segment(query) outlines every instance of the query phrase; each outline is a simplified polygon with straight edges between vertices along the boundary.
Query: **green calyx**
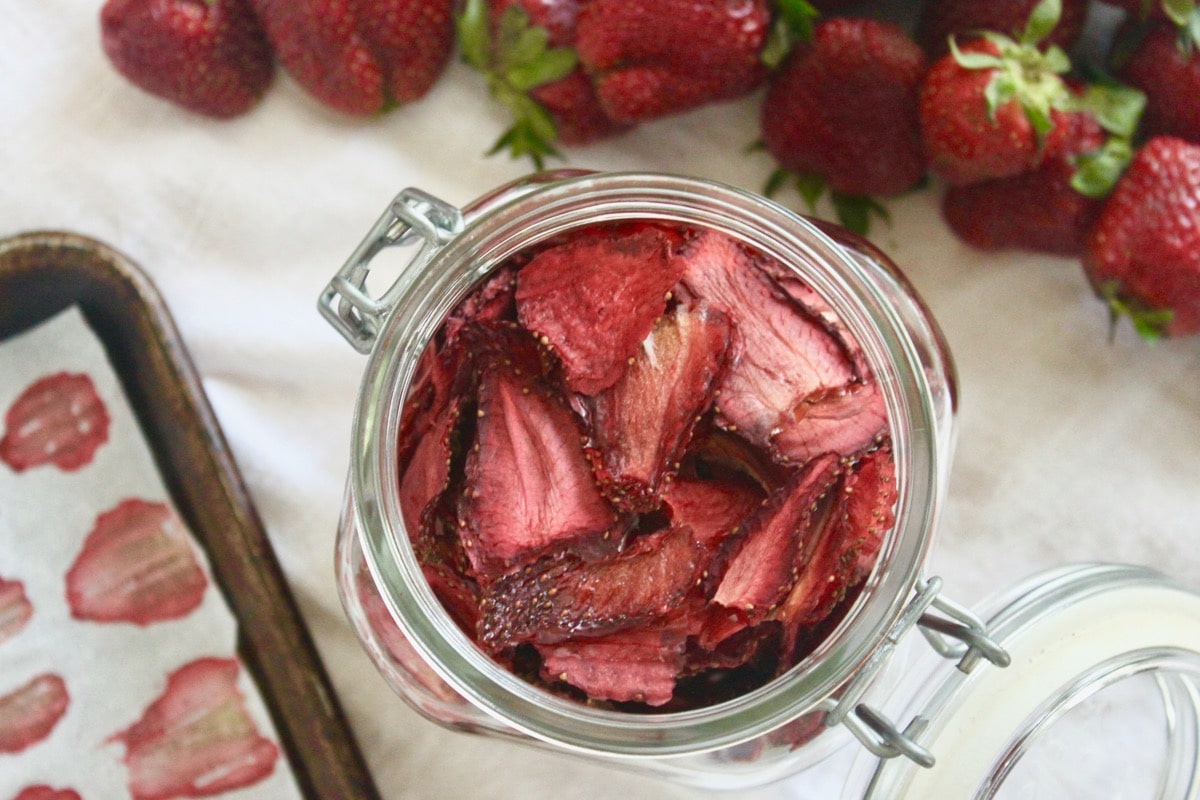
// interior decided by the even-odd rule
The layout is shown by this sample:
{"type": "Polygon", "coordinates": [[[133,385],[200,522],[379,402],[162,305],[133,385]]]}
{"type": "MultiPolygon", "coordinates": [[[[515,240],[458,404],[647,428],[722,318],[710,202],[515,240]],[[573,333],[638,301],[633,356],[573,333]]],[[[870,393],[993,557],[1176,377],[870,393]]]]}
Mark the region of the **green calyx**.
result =
{"type": "Polygon", "coordinates": [[[1156,342],[1167,335],[1167,330],[1175,313],[1169,309],[1154,309],[1139,299],[1122,295],[1120,283],[1114,280],[1103,283],[1099,288],[1099,294],[1108,306],[1110,317],[1110,340],[1113,336],[1122,317],[1129,318],[1139,336],[1147,342],[1156,342]]]}
{"type": "Polygon", "coordinates": [[[577,67],[577,56],[571,48],[550,47],[547,29],[530,24],[529,15],[519,6],[510,6],[502,13],[493,33],[487,0],[468,0],[456,21],[460,51],[464,62],[486,75],[490,94],[509,109],[514,121],[511,127],[503,133],[489,151],[488,155],[507,150],[513,158],[530,157],[537,169],[543,169],[546,156],[560,156],[556,148],[557,128],[549,112],[527,93],[534,88],[566,77],[577,67]]]}
{"type": "Polygon", "coordinates": [[[1091,84],[1082,95],[1073,99],[1073,109],[1090,113],[1108,134],[1104,144],[1097,149],[1075,157],[1076,170],[1071,181],[1072,188],[1089,198],[1102,198],[1110,194],[1131,160],[1134,152],[1132,141],[1138,127],[1146,102],[1144,92],[1109,81],[1091,84]]]}
{"type": "Polygon", "coordinates": [[[815,23],[820,13],[813,5],[805,0],[777,0],[775,14],[767,41],[760,55],[760,59],[767,68],[773,70],[779,67],[798,43],[813,41],[815,23]]]}
{"type": "Polygon", "coordinates": [[[1057,25],[1061,12],[1061,0],[1042,0],[1032,11],[1024,31],[1018,40],[990,31],[981,32],[981,37],[995,46],[1000,53],[961,52],[952,36],[949,42],[950,50],[956,62],[967,70],[993,70],[993,75],[984,90],[988,113],[993,122],[999,108],[1014,100],[1020,105],[1036,134],[1040,143],[1053,126],[1052,110],[1066,108],[1070,102],[1070,93],[1061,76],[1071,69],[1070,59],[1061,48],[1053,45],[1043,50],[1038,45],[1057,25]]]}
{"type": "Polygon", "coordinates": [[[1190,58],[1200,44],[1200,10],[1194,0],[1161,0],[1164,13],[1176,26],[1179,32],[1178,41],[1178,46],[1184,58],[1190,58]]]}
{"type": "Polygon", "coordinates": [[[886,207],[870,196],[842,194],[829,189],[824,179],[817,175],[809,173],[796,173],[780,167],[774,170],[768,178],[763,190],[764,195],[772,198],[790,184],[804,200],[810,213],[816,214],[818,201],[827,193],[839,223],[849,231],[864,236],[868,235],[872,216],[877,217],[890,225],[890,216],[886,207]]]}

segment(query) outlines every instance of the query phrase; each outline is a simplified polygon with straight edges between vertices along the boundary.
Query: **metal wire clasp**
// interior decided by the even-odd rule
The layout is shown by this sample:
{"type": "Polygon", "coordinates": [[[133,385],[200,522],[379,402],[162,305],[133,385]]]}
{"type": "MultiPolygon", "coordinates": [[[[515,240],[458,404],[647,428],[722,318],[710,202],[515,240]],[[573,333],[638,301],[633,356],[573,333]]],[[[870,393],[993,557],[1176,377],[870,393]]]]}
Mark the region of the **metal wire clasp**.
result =
{"type": "Polygon", "coordinates": [[[940,595],[942,579],[934,577],[926,581],[919,579],[914,588],[914,595],[886,637],[884,644],[858,677],[836,700],[828,701],[826,725],[843,724],[873,754],[881,758],[906,757],[922,767],[932,767],[936,761],[934,755],[917,741],[930,721],[918,715],[903,729],[872,707],[860,701],[872,679],[903,637],[916,625],[937,653],[948,659],[959,659],[957,668],[965,672],[971,671],[981,658],[999,667],[1007,667],[1011,660],[1009,654],[991,638],[985,624],[966,608],[940,595]]]}
{"type": "Polygon", "coordinates": [[[412,278],[433,256],[462,231],[464,224],[460,210],[418,189],[408,188],[399,193],[324,290],[318,301],[318,309],[328,322],[361,353],[370,352],[383,322],[395,307],[412,278]],[[365,285],[372,259],[387,247],[418,245],[417,252],[388,290],[377,298],[370,297],[365,285]]]}

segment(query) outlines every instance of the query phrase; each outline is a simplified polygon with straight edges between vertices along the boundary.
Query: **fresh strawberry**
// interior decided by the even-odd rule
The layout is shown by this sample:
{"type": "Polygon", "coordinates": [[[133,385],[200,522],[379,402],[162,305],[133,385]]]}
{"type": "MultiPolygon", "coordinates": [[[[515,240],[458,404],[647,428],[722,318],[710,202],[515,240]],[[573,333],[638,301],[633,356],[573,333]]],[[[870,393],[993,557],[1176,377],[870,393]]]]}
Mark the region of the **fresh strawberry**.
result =
{"type": "Polygon", "coordinates": [[[1143,120],[1143,132],[1148,135],[1171,135],[1200,144],[1200,43],[1195,38],[1200,32],[1200,25],[1179,28],[1165,21],[1151,21],[1142,26],[1125,28],[1124,35],[1134,43],[1121,60],[1117,74],[1121,79],[1145,92],[1147,100],[1143,120]]]}
{"type": "Polygon", "coordinates": [[[592,471],[583,450],[582,433],[571,412],[524,370],[498,359],[484,368],[479,393],[476,443],[466,462],[466,487],[460,510],[461,535],[474,571],[483,575],[497,575],[511,566],[559,546],[613,540],[614,513],[595,486],[592,471]]]}
{"type": "Polygon", "coordinates": [[[507,150],[515,158],[529,156],[540,170],[547,156],[558,155],[557,144],[583,144],[627,130],[628,126],[610,119],[603,111],[591,83],[578,64],[573,48],[580,0],[468,0],[456,23],[463,60],[486,76],[490,93],[508,108],[514,123],[498,140],[491,151],[507,150]]]}
{"type": "MultiPolygon", "coordinates": [[[[994,31],[1017,39],[1026,28],[1031,13],[1040,0],[991,0],[985,3],[974,0],[928,0],[922,7],[916,30],[916,40],[932,58],[939,58],[947,52],[949,37],[969,38],[984,30],[994,31]]],[[[1088,0],[1062,0],[1061,16],[1042,43],[1069,49],[1082,32],[1088,8],[1088,0]]]]}
{"type": "Polygon", "coordinates": [[[1071,106],[1071,93],[1061,76],[1071,65],[1062,49],[1052,46],[1043,53],[1037,46],[1057,21],[1054,0],[1041,0],[1019,41],[992,32],[958,47],[934,63],[923,81],[920,97],[920,113],[923,139],[931,170],[952,186],[1018,174],[1039,166],[1043,160],[1054,155],[1062,144],[1052,134],[1060,115],[1071,106]]]}
{"type": "Polygon", "coordinates": [[[741,96],[756,88],[767,75],[760,58],[770,26],[770,11],[766,0],[715,0],[699,3],[692,0],[658,0],[652,4],[635,0],[591,0],[579,10],[575,47],[581,62],[593,78],[602,106],[611,118],[632,123],[668,115],[709,103],[741,96]]]}
{"type": "Polygon", "coordinates": [[[568,388],[590,396],[611,386],[623,375],[629,362],[666,308],[669,292],[678,280],[683,264],[673,256],[673,238],[662,229],[649,226],[628,231],[612,230],[578,238],[540,252],[518,274],[516,298],[520,323],[550,346],[562,362],[568,388]]]}
{"type": "MultiPolygon", "coordinates": [[[[863,196],[896,194],[914,186],[926,172],[918,111],[918,88],[926,68],[924,54],[898,26],[870,19],[833,18],[816,25],[812,42],[799,44],[772,78],[761,109],[761,132],[764,146],[812,204],[827,186],[844,225],[862,232],[866,216],[863,196]]],[[[773,191],[786,176],[778,172],[768,184],[773,191]]]]}
{"type": "Polygon", "coordinates": [[[281,64],[306,91],[328,107],[348,114],[364,116],[384,111],[393,106],[418,99],[432,87],[447,65],[454,43],[453,0],[368,0],[357,4],[348,0],[252,0],[281,64]]]}
{"type": "Polygon", "coordinates": [[[1108,302],[1115,319],[1120,315],[1130,315],[1139,333],[1148,338],[1189,335],[1200,332],[1200,146],[1175,137],[1155,137],[1140,148],[1103,208],[1087,239],[1083,265],[1097,293],[1108,302]]]}
{"type": "Polygon", "coordinates": [[[1039,168],[1012,176],[948,188],[942,199],[941,214],[953,232],[970,245],[983,250],[1021,249],[1072,256],[1081,255],[1085,235],[1101,206],[1101,199],[1083,194],[1073,184],[1077,171],[1076,156],[1099,150],[1105,142],[1104,133],[1090,113],[1078,112],[1063,116],[1064,130],[1070,129],[1070,143],[1063,152],[1047,159],[1039,168]]]}
{"type": "Polygon", "coordinates": [[[247,112],[259,102],[274,77],[274,61],[266,36],[248,0],[106,0],[100,15],[103,51],[119,73],[140,88],[194,112],[214,118],[231,118],[247,112]]]}
{"type": "Polygon", "coordinates": [[[676,473],[697,421],[709,409],[726,360],[732,333],[727,315],[704,307],[690,308],[680,304],[673,312],[661,318],[642,343],[621,379],[613,386],[584,404],[592,432],[592,447],[588,448],[602,486],[618,507],[636,511],[653,511],[659,504],[659,493],[676,473]]]}

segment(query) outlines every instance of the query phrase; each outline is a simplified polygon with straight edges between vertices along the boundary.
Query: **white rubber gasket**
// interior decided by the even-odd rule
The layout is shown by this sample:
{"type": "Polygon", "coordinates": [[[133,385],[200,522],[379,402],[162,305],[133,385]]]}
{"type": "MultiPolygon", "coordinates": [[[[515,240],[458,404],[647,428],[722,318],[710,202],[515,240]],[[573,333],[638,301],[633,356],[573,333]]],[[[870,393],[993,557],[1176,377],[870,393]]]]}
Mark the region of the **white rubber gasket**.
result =
{"type": "MultiPolygon", "coordinates": [[[[1033,739],[1073,698],[1086,695],[1091,684],[1100,688],[1116,678],[1137,672],[1158,671],[1193,690],[1164,692],[1164,701],[1178,705],[1167,712],[1189,716],[1181,730],[1195,732],[1197,711],[1195,686],[1200,684],[1200,596],[1165,582],[1119,583],[1036,614],[1000,640],[1013,659],[1007,670],[983,665],[968,675],[953,674],[918,712],[930,721],[920,740],[938,759],[933,769],[923,769],[901,758],[879,764],[866,796],[872,798],[988,798],[1011,764],[1004,759],[1021,750],[1020,741],[1033,739]]],[[[1196,786],[1190,777],[1174,785],[1196,786]]],[[[1194,797],[1192,790],[1178,796],[1194,797]]]]}

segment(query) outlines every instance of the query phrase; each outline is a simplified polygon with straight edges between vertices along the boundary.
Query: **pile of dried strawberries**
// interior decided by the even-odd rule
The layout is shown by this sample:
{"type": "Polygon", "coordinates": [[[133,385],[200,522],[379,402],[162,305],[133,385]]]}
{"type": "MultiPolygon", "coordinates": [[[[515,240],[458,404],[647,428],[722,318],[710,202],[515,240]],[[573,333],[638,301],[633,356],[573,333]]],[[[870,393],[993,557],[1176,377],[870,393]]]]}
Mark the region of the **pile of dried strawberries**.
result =
{"type": "Polygon", "coordinates": [[[488,93],[509,110],[512,122],[492,147],[542,166],[544,158],[692,108],[760,92],[760,142],[778,167],[764,182],[768,195],[792,186],[814,211],[824,196],[844,226],[864,233],[872,216],[887,214],[880,199],[913,190],[931,175],[943,186],[942,217],[960,239],[982,250],[1017,248],[1079,258],[1091,285],[1117,319],[1128,317],[1146,338],[1200,333],[1200,13],[1195,0],[913,0],[907,20],[896,19],[897,4],[846,0],[511,0],[366,0],[352,4],[318,0],[107,0],[101,14],[103,48],[118,71],[142,88],[209,117],[233,117],[252,109],[267,90],[278,62],[307,93],[340,114],[374,115],[420,99],[437,83],[454,51],[482,74],[488,93]]]}
{"type": "Polygon", "coordinates": [[[713,230],[639,222],[590,226],[511,258],[473,291],[446,320],[422,355],[401,419],[399,492],[406,528],[429,583],[459,626],[492,657],[530,681],[570,697],[632,710],[679,710],[726,700],[789,669],[825,636],[874,565],[883,537],[893,524],[896,490],[887,416],[882,395],[861,350],[831,309],[797,275],[769,257],[713,230]]]}

